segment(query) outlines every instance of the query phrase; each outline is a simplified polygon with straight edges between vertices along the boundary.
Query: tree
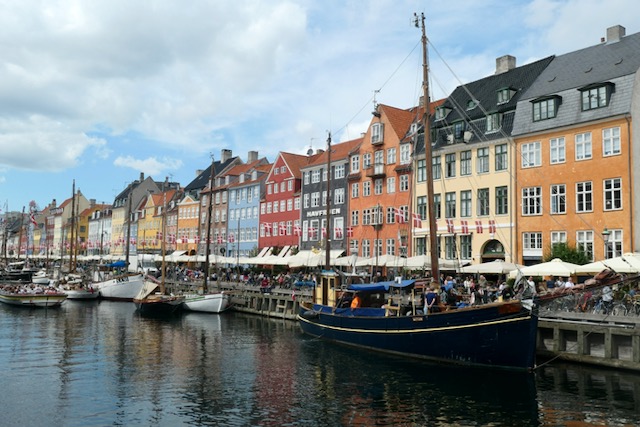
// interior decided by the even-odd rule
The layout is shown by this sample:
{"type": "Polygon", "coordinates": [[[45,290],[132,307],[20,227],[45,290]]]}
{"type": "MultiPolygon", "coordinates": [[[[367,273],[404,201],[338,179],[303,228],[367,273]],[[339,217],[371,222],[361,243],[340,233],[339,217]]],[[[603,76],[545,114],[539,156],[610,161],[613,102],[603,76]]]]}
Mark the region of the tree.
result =
{"type": "Polygon", "coordinates": [[[544,257],[542,261],[547,262],[557,258],[570,263],[581,265],[591,262],[586,253],[580,248],[575,247],[563,242],[564,243],[556,243],[551,245],[544,257]]]}

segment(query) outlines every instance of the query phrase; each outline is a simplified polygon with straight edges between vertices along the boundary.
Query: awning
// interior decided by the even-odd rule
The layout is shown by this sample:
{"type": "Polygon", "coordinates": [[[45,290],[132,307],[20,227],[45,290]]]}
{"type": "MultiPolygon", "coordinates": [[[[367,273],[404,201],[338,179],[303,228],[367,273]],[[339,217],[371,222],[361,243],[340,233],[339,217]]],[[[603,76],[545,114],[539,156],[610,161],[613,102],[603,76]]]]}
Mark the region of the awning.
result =
{"type": "Polygon", "coordinates": [[[382,291],[387,291],[391,288],[404,288],[413,285],[416,281],[411,279],[412,280],[403,280],[399,283],[394,281],[388,281],[370,284],[353,284],[348,286],[348,290],[359,291],[367,291],[371,292],[382,291]]]}

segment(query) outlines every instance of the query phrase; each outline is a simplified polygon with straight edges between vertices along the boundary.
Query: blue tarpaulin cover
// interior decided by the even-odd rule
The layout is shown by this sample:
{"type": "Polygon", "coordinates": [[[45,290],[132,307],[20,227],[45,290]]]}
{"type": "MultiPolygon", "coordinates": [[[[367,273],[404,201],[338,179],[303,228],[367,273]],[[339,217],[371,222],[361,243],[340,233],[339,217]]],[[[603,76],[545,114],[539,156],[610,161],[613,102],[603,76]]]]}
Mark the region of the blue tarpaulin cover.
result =
{"type": "Polygon", "coordinates": [[[412,279],[410,280],[403,280],[399,283],[392,281],[388,281],[369,284],[355,284],[349,285],[348,289],[356,291],[368,291],[372,292],[379,291],[387,291],[391,288],[404,288],[413,285],[416,281],[412,279]]]}
{"type": "Polygon", "coordinates": [[[108,267],[115,268],[122,268],[126,267],[126,264],[124,260],[119,260],[117,261],[107,265],[108,267]]]}

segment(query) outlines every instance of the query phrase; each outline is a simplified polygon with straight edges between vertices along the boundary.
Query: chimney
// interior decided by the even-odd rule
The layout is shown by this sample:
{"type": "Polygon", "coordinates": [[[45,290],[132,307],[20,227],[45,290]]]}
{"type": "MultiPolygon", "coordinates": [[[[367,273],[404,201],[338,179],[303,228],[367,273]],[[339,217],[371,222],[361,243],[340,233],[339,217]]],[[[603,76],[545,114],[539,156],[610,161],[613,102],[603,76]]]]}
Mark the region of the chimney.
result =
{"type": "Polygon", "coordinates": [[[620,41],[626,34],[626,28],[620,25],[617,25],[612,27],[607,28],[607,43],[614,43],[620,41]]]}
{"type": "Polygon", "coordinates": [[[96,199],[91,199],[89,200],[90,204],[90,207],[94,207],[96,204],[96,199]]]}
{"type": "Polygon", "coordinates": [[[316,149],[316,154],[320,154],[324,153],[324,150],[322,149],[316,149]]]}
{"type": "Polygon", "coordinates": [[[56,199],[53,199],[50,205],[51,208],[55,208],[57,207],[57,203],[56,199]]]}
{"type": "Polygon", "coordinates": [[[139,179],[141,183],[143,182],[145,178],[144,173],[145,172],[141,172],[140,174],[140,178],[139,179]]]}
{"type": "Polygon", "coordinates": [[[248,154],[248,159],[247,163],[251,163],[257,161],[258,159],[258,151],[249,151],[248,154]]]}
{"type": "Polygon", "coordinates": [[[513,69],[516,67],[516,58],[510,55],[505,55],[496,59],[496,68],[495,75],[501,74],[513,69]]]}
{"type": "Polygon", "coordinates": [[[198,177],[205,171],[201,169],[197,169],[199,170],[196,170],[195,175],[197,177],[198,177]]]}
{"type": "Polygon", "coordinates": [[[221,152],[221,158],[220,162],[223,163],[231,159],[232,155],[232,150],[226,149],[222,149],[221,152]]]}

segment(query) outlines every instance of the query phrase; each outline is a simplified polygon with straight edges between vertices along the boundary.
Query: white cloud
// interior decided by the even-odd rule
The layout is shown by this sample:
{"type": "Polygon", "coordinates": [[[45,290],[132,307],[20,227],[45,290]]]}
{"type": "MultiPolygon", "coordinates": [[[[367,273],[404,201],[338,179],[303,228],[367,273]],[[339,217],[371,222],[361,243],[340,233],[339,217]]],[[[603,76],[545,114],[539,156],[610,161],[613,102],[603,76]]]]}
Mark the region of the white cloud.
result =
{"type": "Polygon", "coordinates": [[[116,166],[129,168],[139,172],[143,172],[147,175],[155,175],[172,170],[176,170],[182,166],[182,160],[167,158],[158,159],[155,157],[151,157],[144,159],[136,159],[130,156],[120,156],[115,159],[113,163],[116,166]]]}

